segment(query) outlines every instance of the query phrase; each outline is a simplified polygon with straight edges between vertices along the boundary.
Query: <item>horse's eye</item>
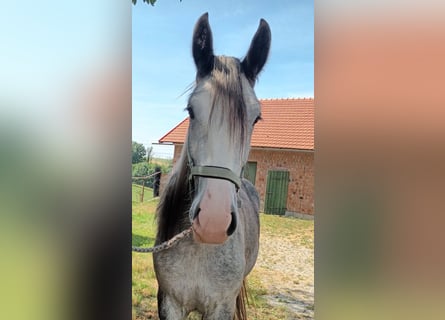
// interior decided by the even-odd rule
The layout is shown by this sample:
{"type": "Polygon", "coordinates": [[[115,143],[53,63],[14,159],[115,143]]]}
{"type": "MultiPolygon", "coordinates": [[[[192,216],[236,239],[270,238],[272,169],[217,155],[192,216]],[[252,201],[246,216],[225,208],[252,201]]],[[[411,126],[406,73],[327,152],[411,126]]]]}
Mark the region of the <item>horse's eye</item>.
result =
{"type": "Polygon", "coordinates": [[[185,110],[187,110],[189,114],[190,119],[194,119],[195,117],[193,110],[191,106],[187,106],[185,110]]]}
{"type": "Polygon", "coordinates": [[[262,118],[260,114],[259,117],[258,115],[254,121],[253,125],[255,125],[258,121],[262,120],[262,118]]]}

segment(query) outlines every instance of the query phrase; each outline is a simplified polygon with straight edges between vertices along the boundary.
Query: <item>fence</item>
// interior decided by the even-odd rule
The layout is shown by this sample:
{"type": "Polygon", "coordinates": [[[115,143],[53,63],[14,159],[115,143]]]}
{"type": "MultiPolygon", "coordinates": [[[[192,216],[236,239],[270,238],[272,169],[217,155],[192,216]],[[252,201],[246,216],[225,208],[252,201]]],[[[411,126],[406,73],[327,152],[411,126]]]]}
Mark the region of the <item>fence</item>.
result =
{"type": "MultiPolygon", "coordinates": [[[[134,176],[133,175],[132,180],[146,180],[151,178],[154,177],[153,188],[153,197],[158,197],[159,195],[159,189],[160,185],[161,173],[160,169],[158,170],[157,170],[152,174],[145,176],[134,176]]],[[[140,198],[140,202],[144,202],[144,197],[145,181],[142,185],[142,190],[140,198]]]]}

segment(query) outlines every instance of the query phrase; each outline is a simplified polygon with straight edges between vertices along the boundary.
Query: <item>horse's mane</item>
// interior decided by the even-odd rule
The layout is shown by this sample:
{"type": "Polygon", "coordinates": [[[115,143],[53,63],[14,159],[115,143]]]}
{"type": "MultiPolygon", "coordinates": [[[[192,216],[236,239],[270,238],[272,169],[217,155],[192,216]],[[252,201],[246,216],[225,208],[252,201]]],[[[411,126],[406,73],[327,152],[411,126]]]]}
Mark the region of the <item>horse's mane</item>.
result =
{"type": "Polygon", "coordinates": [[[189,169],[186,163],[187,159],[185,151],[187,147],[185,143],[180,157],[164,190],[161,195],[159,204],[158,204],[156,217],[157,223],[156,245],[168,240],[181,231],[179,229],[182,224],[190,224],[187,218],[191,203],[190,187],[188,179],[189,169]],[[182,221],[184,223],[177,223],[182,221]]]}

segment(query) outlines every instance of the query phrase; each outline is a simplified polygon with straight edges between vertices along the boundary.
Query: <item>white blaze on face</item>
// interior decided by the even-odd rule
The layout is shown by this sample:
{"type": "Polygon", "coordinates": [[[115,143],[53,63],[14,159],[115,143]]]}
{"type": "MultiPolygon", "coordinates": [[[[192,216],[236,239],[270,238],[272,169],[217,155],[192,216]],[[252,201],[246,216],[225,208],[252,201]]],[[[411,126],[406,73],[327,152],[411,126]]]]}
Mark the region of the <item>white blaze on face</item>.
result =
{"type": "MultiPolygon", "coordinates": [[[[246,108],[245,141],[238,140],[230,135],[230,125],[226,119],[220,120],[223,115],[223,106],[215,105],[210,123],[209,120],[212,101],[208,82],[204,79],[198,86],[196,92],[190,100],[190,106],[193,110],[194,119],[190,121],[191,131],[189,131],[190,136],[188,140],[190,150],[195,165],[202,166],[218,166],[230,169],[237,174],[241,173],[242,167],[247,160],[251,134],[254,120],[260,113],[260,105],[250,85],[244,76],[242,76],[243,88],[245,88],[244,97],[246,108]],[[245,150],[241,150],[242,145],[245,150]]],[[[236,212],[237,205],[235,185],[229,181],[221,179],[199,177],[199,189],[193,207],[197,213],[193,221],[194,237],[197,242],[219,244],[226,241],[228,237],[227,232],[236,212]]]]}
{"type": "MultiPolygon", "coordinates": [[[[234,172],[240,172],[241,168],[240,164],[241,162],[239,153],[240,145],[240,141],[233,143],[232,139],[229,132],[230,125],[225,121],[220,121],[222,115],[220,106],[216,105],[212,116],[212,120],[209,122],[211,101],[206,90],[196,96],[200,99],[192,100],[195,118],[194,129],[199,136],[193,142],[193,136],[191,138],[196,157],[194,160],[196,165],[205,166],[218,166],[228,168],[234,172]]],[[[225,242],[228,238],[227,231],[232,221],[233,201],[235,191],[235,187],[233,183],[229,181],[221,179],[199,177],[199,194],[196,195],[198,213],[193,221],[194,236],[195,240],[202,243],[215,244],[220,244],[225,242]]]]}

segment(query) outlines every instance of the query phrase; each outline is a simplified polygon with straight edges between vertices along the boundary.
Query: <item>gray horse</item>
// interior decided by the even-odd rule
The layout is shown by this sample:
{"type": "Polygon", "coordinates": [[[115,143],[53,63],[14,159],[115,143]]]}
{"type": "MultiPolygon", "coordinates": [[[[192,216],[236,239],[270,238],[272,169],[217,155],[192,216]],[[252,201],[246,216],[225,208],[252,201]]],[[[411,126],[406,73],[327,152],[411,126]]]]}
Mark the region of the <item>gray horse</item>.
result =
{"type": "Polygon", "coordinates": [[[213,54],[212,35],[207,13],[200,17],[194,28],[192,48],[193,56],[197,69],[196,83],[186,108],[189,113],[189,129],[180,158],[162,195],[157,211],[158,227],[155,244],[160,244],[186,229],[192,227],[193,237],[186,238],[170,249],[153,254],[154,266],[159,286],[158,293],[158,312],[161,320],[185,319],[191,311],[198,311],[206,319],[246,319],[244,279],[252,269],[257,259],[259,242],[259,197],[253,185],[242,177],[243,168],[248,158],[251,135],[255,124],[261,117],[260,104],[254,93],[253,86],[268,57],[271,40],[271,34],[267,22],[262,19],[245,58],[241,61],[233,57],[217,56],[213,54]]]}

